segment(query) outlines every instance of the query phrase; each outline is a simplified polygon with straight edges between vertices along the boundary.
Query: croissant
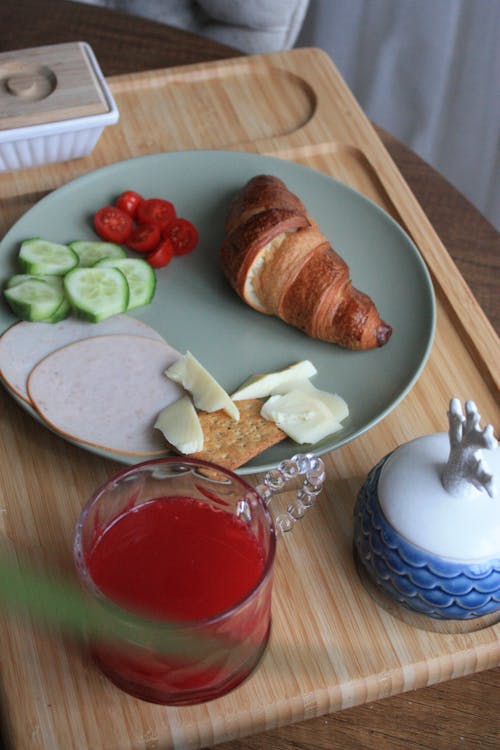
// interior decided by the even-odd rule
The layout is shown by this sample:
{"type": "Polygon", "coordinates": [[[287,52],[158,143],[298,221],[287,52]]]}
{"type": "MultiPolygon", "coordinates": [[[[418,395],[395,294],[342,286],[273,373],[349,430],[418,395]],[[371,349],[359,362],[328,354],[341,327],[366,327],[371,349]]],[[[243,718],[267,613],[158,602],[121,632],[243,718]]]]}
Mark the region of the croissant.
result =
{"type": "Polygon", "coordinates": [[[352,286],[348,265],[331,246],[329,241],[308,213],[301,200],[288,189],[282,180],[274,176],[259,175],[254,177],[233,197],[228,208],[225,224],[225,234],[220,253],[221,267],[231,286],[248,305],[262,313],[276,316],[312,337],[355,350],[366,350],[384,345],[391,336],[392,328],[381,319],[374,303],[370,297],[352,286]]]}

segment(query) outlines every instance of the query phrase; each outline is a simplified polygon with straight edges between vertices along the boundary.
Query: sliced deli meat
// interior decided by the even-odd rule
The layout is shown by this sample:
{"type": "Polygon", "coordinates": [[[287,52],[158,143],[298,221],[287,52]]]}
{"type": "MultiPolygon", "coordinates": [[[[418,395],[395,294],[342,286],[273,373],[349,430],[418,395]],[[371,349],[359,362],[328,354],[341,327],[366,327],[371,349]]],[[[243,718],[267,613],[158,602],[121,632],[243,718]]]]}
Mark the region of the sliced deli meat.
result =
{"type": "Polygon", "coordinates": [[[30,402],[26,387],[28,376],[35,365],[42,359],[54,351],[73,342],[87,338],[111,334],[129,334],[164,341],[160,334],[143,322],[125,314],[120,314],[94,324],[74,318],[68,318],[58,323],[30,322],[22,321],[11,326],[0,338],[0,376],[11,390],[24,401],[30,402]]]}
{"type": "Polygon", "coordinates": [[[83,443],[117,453],[145,456],[165,453],[165,443],[159,431],[153,429],[156,417],[161,410],[184,395],[182,388],[164,376],[165,370],[182,355],[164,342],[141,336],[121,334],[111,334],[81,340],[63,347],[48,355],[35,366],[28,378],[27,391],[33,406],[48,426],[65,437],[83,443]]]}

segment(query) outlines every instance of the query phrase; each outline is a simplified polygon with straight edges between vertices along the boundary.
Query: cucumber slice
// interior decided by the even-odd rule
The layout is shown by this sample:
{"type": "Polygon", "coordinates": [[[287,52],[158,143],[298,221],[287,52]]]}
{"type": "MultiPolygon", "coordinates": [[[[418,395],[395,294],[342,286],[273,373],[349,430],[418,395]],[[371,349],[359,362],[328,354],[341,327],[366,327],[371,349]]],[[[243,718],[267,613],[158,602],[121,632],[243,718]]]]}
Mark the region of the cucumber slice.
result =
{"type": "Polygon", "coordinates": [[[129,300],[127,309],[131,309],[148,304],[154,296],[156,284],[156,277],[152,266],[146,261],[142,259],[128,258],[118,259],[106,258],[96,263],[95,268],[102,267],[113,267],[119,269],[126,277],[129,287],[129,300]]]}
{"type": "Polygon", "coordinates": [[[78,255],[78,267],[89,267],[93,266],[99,261],[104,258],[126,258],[126,252],[124,248],[118,244],[107,242],[78,240],[71,242],[68,246],[78,255]]]}
{"type": "Polygon", "coordinates": [[[10,288],[29,280],[39,280],[51,285],[57,290],[64,292],[62,277],[58,276],[44,275],[20,274],[15,274],[8,279],[6,283],[6,288],[10,288]]]}
{"type": "Polygon", "coordinates": [[[60,293],[62,300],[58,308],[48,318],[42,318],[43,322],[48,322],[53,323],[58,322],[68,317],[71,311],[71,306],[64,291],[63,278],[59,276],[20,274],[16,274],[8,279],[6,283],[6,289],[10,289],[27,281],[41,281],[52,287],[56,292],[60,293]]]}
{"type": "Polygon", "coordinates": [[[79,317],[92,322],[97,322],[110,316],[127,310],[129,297],[129,287],[125,276],[118,268],[76,268],[68,272],[64,278],[64,288],[69,299],[71,305],[79,317]]]}
{"type": "Polygon", "coordinates": [[[78,262],[78,257],[74,251],[66,245],[55,243],[38,238],[33,238],[22,243],[19,254],[19,260],[22,270],[29,274],[40,275],[63,275],[68,271],[76,266],[78,262]]]}
{"type": "Polygon", "coordinates": [[[65,294],[62,288],[58,290],[54,285],[35,278],[24,281],[4,290],[4,295],[14,313],[23,320],[32,321],[41,321],[46,320],[53,315],[63,302],[65,294]]]}
{"type": "Polygon", "coordinates": [[[43,319],[43,322],[52,323],[56,323],[69,317],[71,310],[71,306],[69,301],[66,295],[64,293],[63,299],[60,305],[57,309],[49,318],[43,319]]]}

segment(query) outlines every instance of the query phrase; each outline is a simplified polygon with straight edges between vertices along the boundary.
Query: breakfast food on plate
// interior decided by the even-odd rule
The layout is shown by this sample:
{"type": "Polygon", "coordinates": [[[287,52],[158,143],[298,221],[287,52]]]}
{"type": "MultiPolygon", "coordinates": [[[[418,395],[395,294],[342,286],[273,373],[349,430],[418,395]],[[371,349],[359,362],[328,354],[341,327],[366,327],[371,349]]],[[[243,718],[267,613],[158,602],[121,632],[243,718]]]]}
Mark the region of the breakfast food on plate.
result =
{"type": "Polygon", "coordinates": [[[177,360],[164,372],[167,377],[185,388],[189,393],[164,408],[159,414],[154,427],[160,431],[171,448],[182,454],[192,456],[219,464],[233,470],[285,437],[285,433],[278,429],[274,423],[263,418],[259,413],[263,402],[259,400],[248,400],[236,403],[198,360],[189,351],[177,360]]]}
{"type": "Polygon", "coordinates": [[[94,325],[71,317],[57,324],[20,322],[12,326],[0,338],[0,375],[11,390],[34,408],[46,425],[68,439],[119,454],[147,457],[164,453],[168,447],[184,455],[192,455],[234,469],[288,436],[298,443],[312,443],[341,428],[341,422],[348,414],[347,404],[338,395],[317,390],[309,379],[318,372],[310,361],[303,360],[281,370],[252,376],[231,397],[189,351],[182,356],[168,345],[156,331],[140,321],[126,315],[115,315],[94,325]]]}
{"type": "Polygon", "coordinates": [[[78,256],[78,267],[92,267],[99,261],[106,258],[112,258],[117,259],[127,257],[123,247],[115,243],[106,242],[81,240],[77,240],[72,242],[68,243],[68,247],[78,256]]]}
{"type": "MultiPolygon", "coordinates": [[[[182,356],[168,345],[156,331],[137,319],[119,313],[100,319],[114,303],[115,294],[100,296],[100,281],[111,274],[118,277],[129,307],[144,304],[154,282],[154,273],[146,262],[123,257],[117,252],[114,257],[105,256],[107,243],[77,243],[79,264],[61,276],[24,273],[11,276],[6,289],[43,284],[58,294],[64,290],[72,307],[96,322],[91,323],[71,316],[61,321],[21,322],[11,326],[0,338],[0,375],[10,390],[30,405],[50,428],[73,441],[118,454],[141,457],[151,457],[172,449],[182,454],[195,456],[234,469],[288,436],[298,443],[313,443],[342,428],[341,422],[348,414],[347,404],[337,395],[317,390],[309,379],[318,373],[311,361],[303,360],[278,371],[252,375],[231,397],[189,350],[182,356]]],[[[43,294],[34,304],[47,304],[43,294]]],[[[35,245],[35,257],[45,252],[35,245]]]]}
{"type": "Polygon", "coordinates": [[[195,405],[198,409],[210,412],[216,411],[220,409],[224,410],[231,419],[238,420],[239,416],[238,408],[234,402],[220,385],[195,357],[188,351],[168,368],[165,373],[168,378],[181,385],[191,393],[195,405]]]}
{"type": "Polygon", "coordinates": [[[282,370],[252,376],[230,397],[199,362],[189,352],[177,360],[165,373],[169,378],[174,372],[176,380],[192,392],[165,407],[159,414],[154,426],[162,433],[170,447],[180,453],[213,462],[234,470],[287,436],[299,444],[312,444],[341,429],[343,420],[350,414],[347,404],[339,395],[317,389],[309,380],[318,371],[308,359],[298,362],[282,370]],[[237,402],[238,420],[228,404],[237,402]],[[205,403],[208,412],[199,403],[205,403]]]}
{"type": "Polygon", "coordinates": [[[125,250],[116,244],[107,242],[77,241],[65,245],[38,238],[22,241],[18,256],[18,262],[23,273],[16,274],[7,279],[2,293],[14,313],[24,321],[55,323],[66,318],[73,312],[76,316],[95,323],[114,315],[152,302],[156,287],[156,277],[152,266],[144,260],[126,257],[125,250]]]}
{"type": "Polygon", "coordinates": [[[298,444],[313,444],[342,429],[342,423],[349,415],[348,405],[340,395],[317,389],[309,379],[317,373],[315,366],[308,360],[303,360],[279,371],[255,375],[249,378],[231,397],[238,402],[243,398],[265,398],[261,410],[261,416],[273,422],[298,444]]]}
{"type": "Polygon", "coordinates": [[[161,268],[167,265],[174,256],[187,254],[194,250],[198,244],[199,236],[198,231],[192,222],[185,218],[177,216],[176,208],[172,202],[163,198],[146,198],[133,190],[129,189],[122,192],[112,205],[107,205],[98,209],[94,216],[94,227],[97,234],[106,241],[124,243],[130,250],[143,254],[146,261],[154,268],[161,268]]]}
{"type": "Polygon", "coordinates": [[[347,404],[338,396],[317,390],[311,383],[310,390],[298,387],[279,395],[274,395],[267,399],[262,408],[261,413],[263,417],[272,421],[297,443],[302,444],[313,444],[340,430],[342,426],[341,422],[348,416],[347,404]]]}
{"type": "Polygon", "coordinates": [[[294,383],[301,382],[310,382],[309,378],[317,374],[317,368],[308,360],[304,360],[295,363],[284,369],[279,371],[254,375],[242,384],[231,396],[233,400],[237,401],[250,398],[261,398],[283,392],[290,388],[294,383]]]}
{"type": "Polygon", "coordinates": [[[160,434],[153,427],[155,417],[167,404],[180,398],[184,393],[179,386],[164,376],[164,371],[180,356],[178,352],[163,341],[127,334],[110,334],[105,336],[86,338],[58,349],[41,360],[32,370],[28,378],[27,389],[31,403],[47,425],[65,437],[116,453],[146,456],[164,453],[165,446],[160,434]]]}
{"type": "Polygon", "coordinates": [[[230,469],[238,468],[255,456],[286,438],[286,434],[273,422],[266,419],[260,414],[263,403],[261,399],[252,399],[239,402],[240,419],[236,421],[230,418],[225,411],[221,410],[214,412],[198,412],[204,439],[203,449],[190,454],[190,457],[206,460],[230,469]]]}
{"type": "Polygon", "coordinates": [[[382,346],[389,340],[393,329],[381,319],[374,303],[370,297],[352,286],[348,265],[332,247],[299,198],[288,190],[284,182],[274,176],[258,175],[250,180],[234,197],[228,209],[225,226],[225,237],[220,251],[221,266],[232,287],[247,304],[260,312],[276,316],[314,338],[338,344],[349,349],[364,350],[382,346]]]}
{"type": "Polygon", "coordinates": [[[26,388],[26,382],[31,371],[36,364],[50,353],[73,342],[86,338],[114,334],[126,334],[151,338],[164,342],[160,334],[143,322],[125,314],[119,314],[93,325],[72,317],[55,324],[42,322],[34,323],[21,321],[8,328],[0,338],[0,376],[11,390],[26,402],[30,401],[26,388]]]}
{"type": "Polygon", "coordinates": [[[203,449],[204,437],[200,420],[194,404],[189,395],[185,395],[162,409],[155,422],[154,427],[162,432],[164,436],[171,446],[180,453],[188,455],[203,449]]]}
{"type": "Polygon", "coordinates": [[[36,322],[56,323],[71,315],[71,306],[65,294],[62,277],[43,274],[38,275],[22,274],[16,274],[7,280],[4,292],[4,296],[13,312],[21,319],[36,322]]]}
{"type": "Polygon", "coordinates": [[[156,277],[153,269],[149,263],[142,259],[124,258],[115,258],[105,257],[97,262],[94,266],[94,269],[106,268],[105,267],[118,269],[125,277],[128,287],[128,293],[127,310],[129,310],[149,304],[153,298],[156,287],[156,277]]]}

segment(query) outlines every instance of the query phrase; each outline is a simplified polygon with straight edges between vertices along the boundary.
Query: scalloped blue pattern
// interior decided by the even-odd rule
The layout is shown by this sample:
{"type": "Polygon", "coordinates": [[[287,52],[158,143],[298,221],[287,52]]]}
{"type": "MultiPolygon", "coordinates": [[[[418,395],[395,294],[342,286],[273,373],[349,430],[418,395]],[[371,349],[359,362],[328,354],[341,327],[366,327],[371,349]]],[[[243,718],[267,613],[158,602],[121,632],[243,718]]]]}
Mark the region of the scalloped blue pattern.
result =
{"type": "Polygon", "coordinates": [[[378,482],[381,470],[390,454],[382,459],[372,470],[360,490],[354,510],[354,544],[360,561],[372,581],[390,597],[410,609],[437,619],[471,620],[500,610],[500,558],[481,563],[462,563],[444,559],[416,547],[398,533],[387,521],[378,500],[378,482]]]}

